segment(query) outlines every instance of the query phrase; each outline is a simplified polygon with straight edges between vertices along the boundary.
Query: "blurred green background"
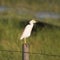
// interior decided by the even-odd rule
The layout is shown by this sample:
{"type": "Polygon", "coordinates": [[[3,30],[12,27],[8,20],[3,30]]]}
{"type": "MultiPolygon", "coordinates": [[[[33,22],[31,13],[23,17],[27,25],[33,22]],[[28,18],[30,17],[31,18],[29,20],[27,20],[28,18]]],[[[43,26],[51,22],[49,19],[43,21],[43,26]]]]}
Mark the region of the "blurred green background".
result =
{"type": "Polygon", "coordinates": [[[31,36],[27,39],[27,43],[29,43],[30,47],[30,52],[31,52],[30,56],[30,60],[60,60],[60,0],[0,0],[0,60],[22,60],[22,47],[23,41],[21,41],[19,40],[22,33],[24,29],[24,28],[28,23],[31,19],[35,19],[40,22],[36,23],[38,24],[35,24],[34,28],[33,28],[31,36]],[[38,53],[38,54],[34,54],[32,53],[38,53]],[[40,12],[40,16],[38,16],[39,14],[40,12]],[[40,55],[39,53],[43,53],[41,54],[40,55]],[[44,17],[45,16],[47,17],[44,17]]]}

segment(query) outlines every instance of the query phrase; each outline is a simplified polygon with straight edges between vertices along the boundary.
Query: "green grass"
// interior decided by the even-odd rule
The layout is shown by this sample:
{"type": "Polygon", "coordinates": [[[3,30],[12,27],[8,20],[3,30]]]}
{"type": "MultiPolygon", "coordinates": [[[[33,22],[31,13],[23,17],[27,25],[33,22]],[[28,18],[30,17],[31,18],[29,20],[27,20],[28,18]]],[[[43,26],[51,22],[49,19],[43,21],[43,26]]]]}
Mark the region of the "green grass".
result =
{"type": "MultiPolygon", "coordinates": [[[[13,10],[6,11],[4,12],[0,12],[0,60],[22,60],[22,52],[19,51],[22,51],[22,47],[23,41],[20,41],[19,39],[22,33],[24,28],[27,24],[30,19],[34,19],[35,18],[40,21],[40,20],[41,19],[38,19],[34,16],[32,15],[34,14],[26,13],[20,15],[16,13],[16,10],[18,10],[18,8],[22,8],[26,9],[25,8],[31,11],[35,11],[33,12],[40,11],[46,11],[51,12],[60,13],[60,0],[50,0],[52,1],[48,0],[31,0],[33,1],[29,0],[1,0],[0,2],[0,6],[4,6],[13,7],[13,10]]],[[[28,44],[29,42],[30,48],[30,53],[31,51],[30,56],[30,60],[60,60],[60,57],[58,56],[53,56],[56,55],[60,55],[60,19],[55,20],[57,19],[44,18],[46,19],[42,20],[41,21],[42,22],[43,22],[53,25],[51,26],[47,25],[45,26],[41,26],[40,24],[36,26],[37,25],[35,25],[31,35],[27,40],[28,44]],[[41,54],[31,54],[33,53],[43,53],[41,54]],[[49,55],[44,55],[47,54],[49,55]]]]}
{"type": "MultiPolygon", "coordinates": [[[[43,53],[47,54],[51,55],[49,54],[54,55],[60,55],[60,28],[46,26],[44,27],[38,26],[40,27],[36,27],[36,31],[33,30],[33,33],[30,38],[27,39],[28,44],[29,42],[30,48],[30,52],[35,53],[43,53]]],[[[10,18],[6,18],[8,17],[4,18],[0,17],[0,50],[5,50],[18,51],[22,51],[22,43],[24,42],[19,40],[19,39],[22,33],[24,28],[27,23],[27,22],[26,23],[24,19],[21,18],[21,19],[16,18],[18,17],[14,18],[16,17],[10,18]]],[[[4,51],[0,51],[0,60],[18,60],[22,59],[22,55],[21,57],[22,53],[18,52],[12,52],[4,51]]],[[[30,60],[38,60],[36,59],[41,60],[60,60],[60,57],[56,57],[43,55],[35,54],[30,54],[30,60]]],[[[27,21],[28,21],[27,19],[26,22],[27,21]]]]}

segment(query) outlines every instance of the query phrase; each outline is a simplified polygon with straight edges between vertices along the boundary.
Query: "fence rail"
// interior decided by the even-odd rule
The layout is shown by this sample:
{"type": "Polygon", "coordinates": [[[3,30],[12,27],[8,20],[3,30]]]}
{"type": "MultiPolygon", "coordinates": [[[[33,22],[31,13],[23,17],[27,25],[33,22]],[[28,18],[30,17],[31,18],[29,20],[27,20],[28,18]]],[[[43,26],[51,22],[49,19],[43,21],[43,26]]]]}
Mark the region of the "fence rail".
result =
{"type": "MultiPolygon", "coordinates": [[[[50,54],[45,53],[41,52],[42,53],[34,52],[25,52],[23,53],[28,53],[34,55],[40,55],[51,56],[56,57],[60,57],[60,55],[50,54]]],[[[12,53],[17,52],[22,53],[22,51],[17,51],[13,50],[15,51],[11,50],[0,50],[0,52],[14,52],[12,53]]]]}
{"type": "MultiPolygon", "coordinates": [[[[60,60],[60,55],[50,54],[45,53],[41,52],[37,53],[39,52],[23,52],[24,53],[29,53],[29,55],[30,59],[28,60],[60,60]]],[[[11,50],[0,50],[0,60],[22,60],[22,55],[22,51],[13,50],[15,51],[11,50]]]]}

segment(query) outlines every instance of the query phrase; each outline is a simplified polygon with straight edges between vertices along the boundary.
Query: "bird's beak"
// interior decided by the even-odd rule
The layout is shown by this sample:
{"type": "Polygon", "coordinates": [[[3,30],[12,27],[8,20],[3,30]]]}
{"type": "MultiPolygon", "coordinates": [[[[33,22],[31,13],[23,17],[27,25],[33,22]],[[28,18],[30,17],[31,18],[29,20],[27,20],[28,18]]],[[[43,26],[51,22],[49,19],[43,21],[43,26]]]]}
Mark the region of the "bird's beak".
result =
{"type": "Polygon", "coordinates": [[[34,19],[34,23],[37,23],[39,21],[35,20],[34,19]]]}
{"type": "Polygon", "coordinates": [[[34,21],[34,23],[37,23],[37,21],[34,21]]]}

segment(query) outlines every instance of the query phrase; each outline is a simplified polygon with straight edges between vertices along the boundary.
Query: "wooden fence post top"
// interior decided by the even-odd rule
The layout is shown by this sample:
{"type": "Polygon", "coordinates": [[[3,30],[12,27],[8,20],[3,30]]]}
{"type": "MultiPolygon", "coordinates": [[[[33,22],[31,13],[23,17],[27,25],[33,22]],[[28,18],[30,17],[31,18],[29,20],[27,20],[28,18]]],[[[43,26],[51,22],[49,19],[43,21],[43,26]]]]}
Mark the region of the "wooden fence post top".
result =
{"type": "Polygon", "coordinates": [[[29,44],[25,43],[27,44],[23,44],[22,47],[22,60],[29,60],[29,44]]]}

